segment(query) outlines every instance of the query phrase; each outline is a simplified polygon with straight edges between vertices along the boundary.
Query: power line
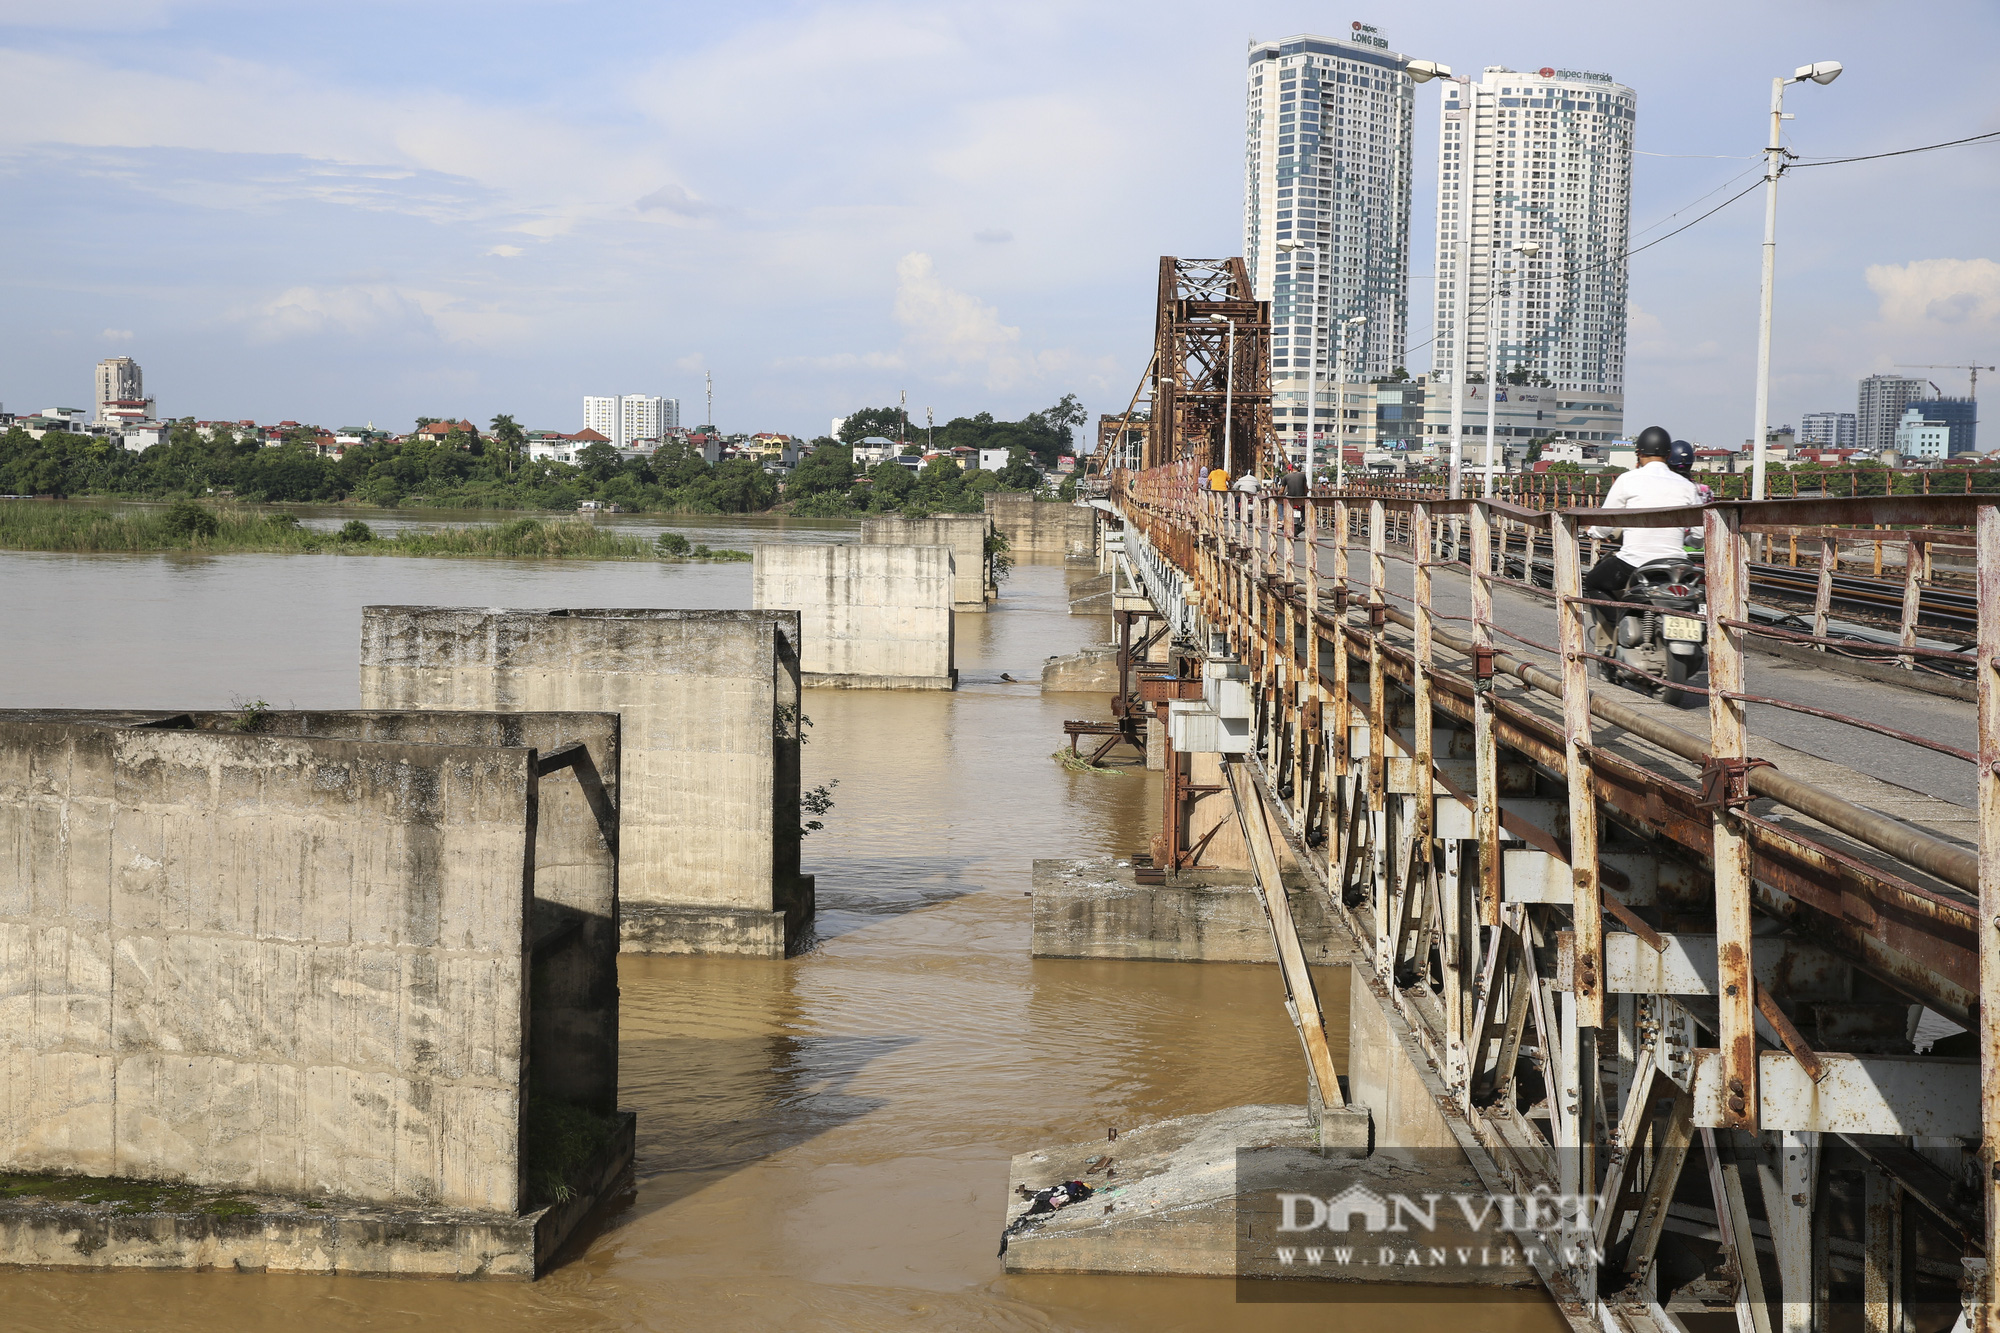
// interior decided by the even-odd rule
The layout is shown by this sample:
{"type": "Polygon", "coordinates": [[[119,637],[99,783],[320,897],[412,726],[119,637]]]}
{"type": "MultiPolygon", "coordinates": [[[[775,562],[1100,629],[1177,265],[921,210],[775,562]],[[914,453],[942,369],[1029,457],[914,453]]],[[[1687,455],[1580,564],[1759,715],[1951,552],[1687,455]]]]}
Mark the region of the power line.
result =
{"type": "MultiPolygon", "coordinates": [[[[1679,227],[1642,245],[1584,268],[1583,272],[1623,262],[1633,256],[1691,228],[1753,192],[1764,182],[1760,179],[1726,200],[1679,227]]],[[[1469,307],[1465,313],[1467,319],[1476,314],[1484,313],[1498,296],[1498,292],[1490,291],[1488,296],[1477,308],[1469,307]]],[[[1420,350],[1435,343],[1439,335],[1434,332],[1431,338],[1406,350],[1406,354],[1420,350]]],[[[1469,275],[1459,275],[1459,281],[1469,280],[1469,275]]],[[[1457,335],[1466,336],[1462,327],[1457,335]]],[[[1494,284],[1489,276],[1489,287],[1494,284]]]]}
{"type": "Polygon", "coordinates": [[[1866,155],[1798,162],[1787,164],[1787,168],[1812,167],[1860,162],[1925,152],[2000,138],[2000,131],[1993,131],[1956,140],[1906,149],[1866,155]]]}
{"type": "Polygon", "coordinates": [[[1762,169],[1761,165],[1747,168],[1678,209],[1653,223],[1633,233],[1635,238],[1666,224],[1713,195],[1720,192],[1745,176],[1762,169]]]}
{"type": "MultiPolygon", "coordinates": [[[[1956,140],[1906,149],[1866,155],[1783,164],[1781,172],[1795,168],[1846,164],[1925,152],[2000,138],[2000,131],[1992,131],[1956,140]]],[[[1691,228],[1756,190],[1764,181],[1761,175],[1759,180],[1699,216],[1653,240],[1591,266],[1583,271],[1622,262],[1633,256],[1691,228]]],[[[1405,349],[1405,358],[1436,343],[1440,334],[1434,332],[1428,340],[1405,349]]],[[[1466,318],[1486,311],[1498,294],[1490,291],[1488,296],[1477,308],[1467,308],[1466,318]]],[[[1697,203],[1724,188],[1746,173],[1742,173],[1692,202],[1697,203]]],[[[1656,227],[1677,216],[1693,203],[1652,225],[1656,227]]],[[[1458,274],[1458,281],[1469,281],[1469,273],[1458,274]]],[[[1460,327],[1456,334],[1463,338],[1466,332],[1460,327]]],[[[1662,154],[1644,154],[1654,156],[1669,156],[1662,154]]]]}

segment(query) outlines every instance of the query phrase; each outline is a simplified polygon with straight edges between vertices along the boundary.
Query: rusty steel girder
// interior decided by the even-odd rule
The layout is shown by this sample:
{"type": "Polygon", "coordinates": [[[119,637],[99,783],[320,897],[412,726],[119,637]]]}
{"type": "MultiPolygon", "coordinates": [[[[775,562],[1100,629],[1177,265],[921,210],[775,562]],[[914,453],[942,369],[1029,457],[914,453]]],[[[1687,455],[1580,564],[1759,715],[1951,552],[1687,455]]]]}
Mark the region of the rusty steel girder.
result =
{"type": "Polygon", "coordinates": [[[1151,425],[1144,440],[1146,469],[1191,458],[1204,470],[1222,464],[1226,419],[1236,471],[1266,463],[1276,455],[1271,426],[1269,303],[1255,300],[1246,265],[1240,257],[1216,260],[1184,259],[1161,257],[1152,378],[1151,425]],[[1231,322],[1234,326],[1234,374],[1231,378],[1231,322]]]}

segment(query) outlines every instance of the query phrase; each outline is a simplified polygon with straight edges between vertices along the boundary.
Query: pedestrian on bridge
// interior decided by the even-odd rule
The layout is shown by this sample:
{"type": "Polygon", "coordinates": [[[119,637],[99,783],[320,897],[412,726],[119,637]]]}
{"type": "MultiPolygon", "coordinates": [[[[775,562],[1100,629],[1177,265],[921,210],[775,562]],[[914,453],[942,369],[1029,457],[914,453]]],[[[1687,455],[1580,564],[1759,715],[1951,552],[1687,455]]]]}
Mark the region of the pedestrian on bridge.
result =
{"type": "Polygon", "coordinates": [[[1305,525],[1309,490],[1306,476],[1296,463],[1289,463],[1282,480],[1283,492],[1293,513],[1293,535],[1297,537],[1302,534],[1305,525]]]}
{"type": "Polygon", "coordinates": [[[1230,483],[1226,470],[1219,465],[1211,469],[1207,476],[1208,489],[1212,492],[1224,492],[1229,489],[1230,483]]]}

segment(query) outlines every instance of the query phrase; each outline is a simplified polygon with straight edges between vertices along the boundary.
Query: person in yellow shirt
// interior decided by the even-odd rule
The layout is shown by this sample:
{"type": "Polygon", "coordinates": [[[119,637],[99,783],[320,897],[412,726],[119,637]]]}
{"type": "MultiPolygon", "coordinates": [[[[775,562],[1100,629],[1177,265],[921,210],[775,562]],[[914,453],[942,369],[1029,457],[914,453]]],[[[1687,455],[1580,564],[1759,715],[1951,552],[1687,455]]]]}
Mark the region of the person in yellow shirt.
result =
{"type": "Polygon", "coordinates": [[[1222,467],[1215,467],[1208,474],[1207,481],[1208,489],[1213,492],[1223,492],[1229,489],[1230,484],[1227,472],[1222,467]]]}

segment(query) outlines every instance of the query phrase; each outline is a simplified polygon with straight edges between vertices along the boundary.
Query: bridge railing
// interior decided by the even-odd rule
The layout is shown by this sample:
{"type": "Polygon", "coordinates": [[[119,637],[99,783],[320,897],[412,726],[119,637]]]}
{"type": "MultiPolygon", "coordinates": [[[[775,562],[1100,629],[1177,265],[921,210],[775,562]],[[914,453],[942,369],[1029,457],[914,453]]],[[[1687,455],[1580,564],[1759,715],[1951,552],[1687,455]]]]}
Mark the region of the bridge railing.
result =
{"type": "MultiPolygon", "coordinates": [[[[1248,669],[1258,703],[1250,763],[1341,918],[1371,957],[1374,988],[1435,1064],[1444,1100],[1505,1174],[1612,1201],[1598,1223],[1603,1256],[1553,1280],[1587,1305],[1602,1290],[1646,1291],[1680,1164],[1665,1147],[1720,1134],[1814,1158],[1821,1142],[1958,1141],[1981,1204],[1951,1203],[1917,1167],[1891,1169],[1894,1187],[1961,1232],[1969,1255],[2000,1237],[2000,721],[2000,496],[1891,496],[1732,501],[1674,510],[1549,509],[1378,484],[1300,499],[1204,489],[1191,463],[1113,478],[1121,512],[1181,573],[1206,625],[1248,669]],[[1745,651],[1758,639],[1830,648],[1826,586],[1846,540],[1904,545],[1904,612],[1897,655],[1910,665],[1946,658],[1971,670],[1978,707],[1965,735],[1942,739],[1747,689],[1745,651]],[[1647,675],[1596,643],[1594,611],[1657,608],[1587,595],[1582,580],[1608,527],[1699,530],[1706,682],[1647,675]],[[1918,748],[1973,779],[1976,845],[1917,819],[1899,819],[1765,760],[1748,722],[1751,706],[1775,706],[1918,748]],[[1752,617],[1753,548],[1803,537],[1820,543],[1820,593],[1810,633],[1752,617]],[[1918,644],[1916,609],[1929,551],[1948,544],[1970,557],[1971,655],[1918,644]],[[1975,1062],[1882,1051],[1852,1037],[1853,1026],[1900,996],[1970,1031],[1975,1062]],[[1593,688],[1595,667],[1611,667],[1706,707],[1706,731],[1625,691],[1593,688]],[[1818,965],[1842,979],[1827,993],[1780,982],[1818,965]],[[1554,637],[1519,601],[1555,606],[1554,637]]],[[[1812,1291],[1810,1176],[1798,1191],[1766,1187],[1762,1220],[1776,1239],[1785,1302],[1824,1303],[1812,1291]]],[[[1716,1212],[1751,1222],[1718,1166],[1716,1212]]]]}

